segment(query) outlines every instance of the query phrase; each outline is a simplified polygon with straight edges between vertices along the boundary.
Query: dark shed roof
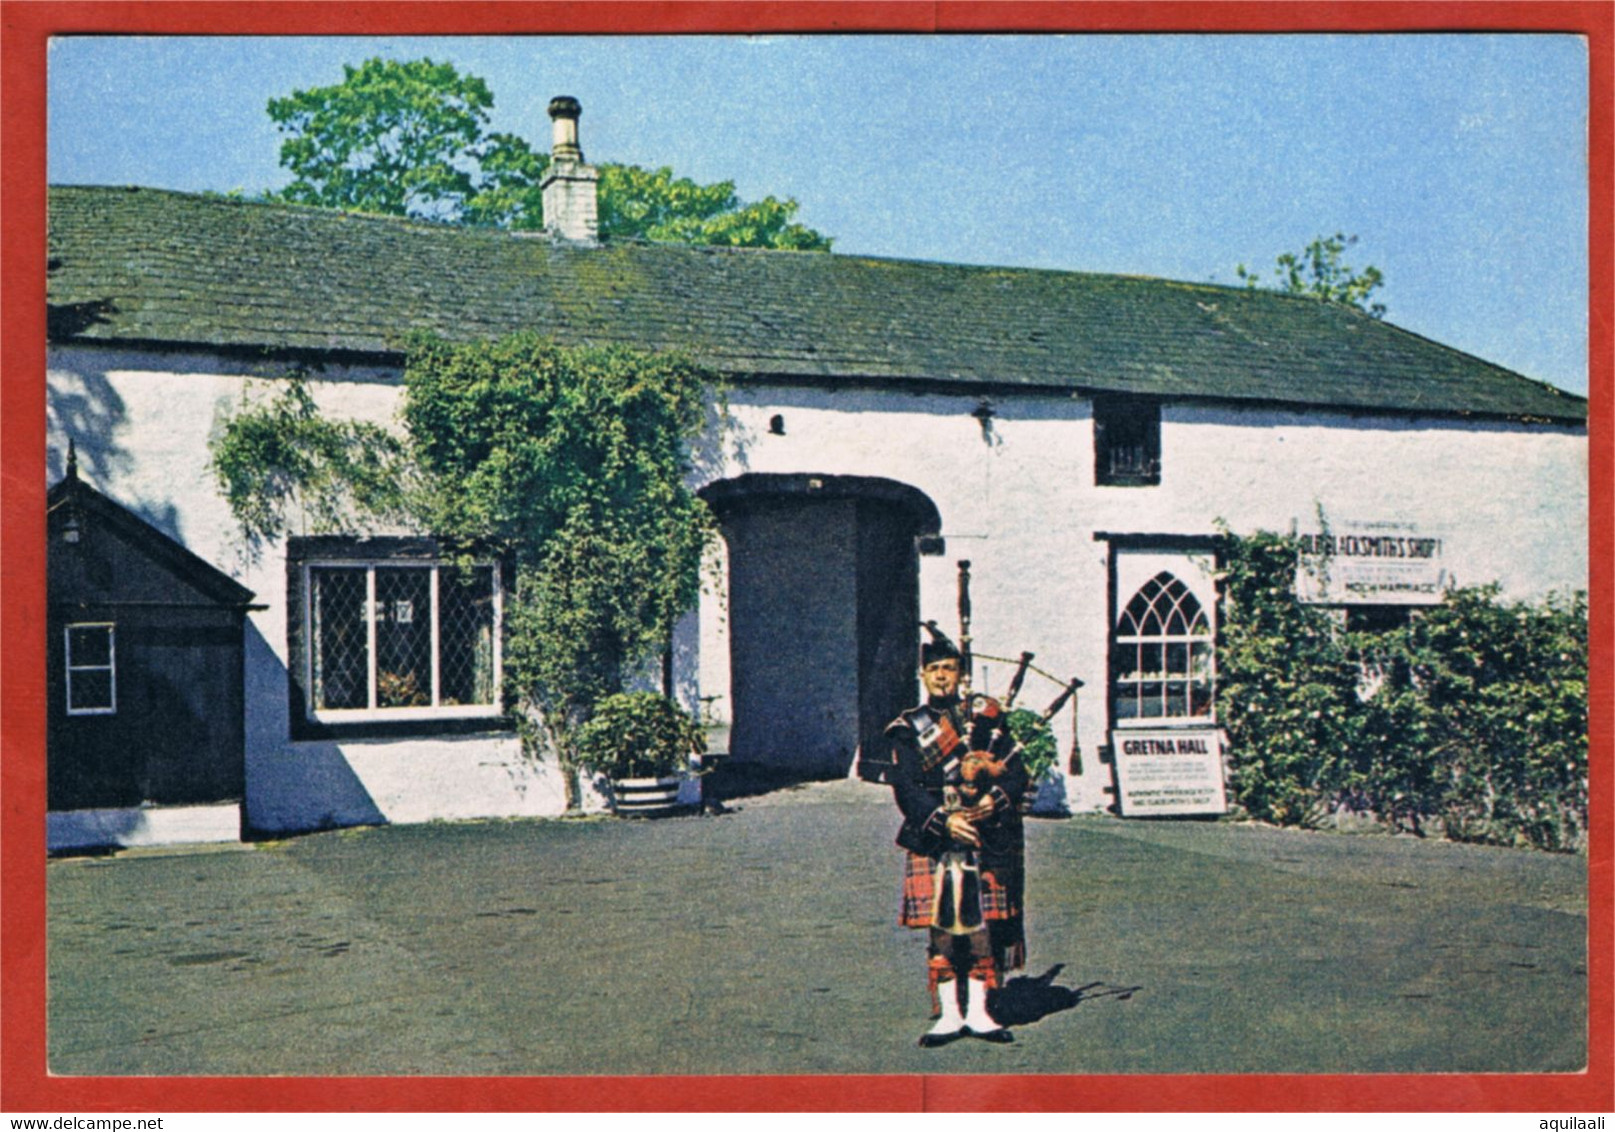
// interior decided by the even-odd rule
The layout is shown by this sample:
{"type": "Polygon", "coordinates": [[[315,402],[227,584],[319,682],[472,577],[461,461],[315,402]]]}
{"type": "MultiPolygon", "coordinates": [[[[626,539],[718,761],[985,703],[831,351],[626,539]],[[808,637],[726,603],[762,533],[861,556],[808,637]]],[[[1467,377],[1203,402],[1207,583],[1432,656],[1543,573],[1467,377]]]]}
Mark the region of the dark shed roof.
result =
{"type": "Polygon", "coordinates": [[[47,511],[51,539],[48,569],[52,602],[109,605],[215,606],[239,610],[250,608],[254,593],[128,509],[81,481],[70,459],[67,475],[48,490],[47,511]],[[119,549],[115,552],[104,545],[93,555],[116,565],[100,574],[85,568],[83,558],[99,540],[99,530],[104,528],[119,549]],[[70,516],[81,525],[82,544],[66,544],[60,538],[70,516]]]}
{"type": "Polygon", "coordinates": [[[534,328],[567,343],[614,342],[650,349],[677,349],[737,380],[776,378],[928,388],[958,384],[1262,401],[1361,410],[1585,420],[1585,400],[1337,305],[1267,292],[1138,277],[966,266],[822,254],[621,243],[592,248],[555,244],[546,238],[148,189],[58,186],[50,193],[50,302],[53,339],[398,357],[410,332],[421,328],[460,341],[534,328]]]}

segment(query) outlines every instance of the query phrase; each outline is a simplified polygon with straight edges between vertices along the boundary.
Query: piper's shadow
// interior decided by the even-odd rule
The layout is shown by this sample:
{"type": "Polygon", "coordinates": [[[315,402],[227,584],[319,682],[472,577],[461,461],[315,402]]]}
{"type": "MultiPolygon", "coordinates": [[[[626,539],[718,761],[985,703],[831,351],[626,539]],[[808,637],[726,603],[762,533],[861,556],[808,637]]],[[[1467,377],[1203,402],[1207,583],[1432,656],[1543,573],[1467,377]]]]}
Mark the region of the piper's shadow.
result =
{"type": "Polygon", "coordinates": [[[1052,1014],[1071,1009],[1082,1002],[1104,997],[1112,997],[1124,1001],[1143,988],[1139,986],[1111,986],[1102,982],[1095,982],[1074,988],[1057,985],[1054,981],[1064,968],[1064,964],[1056,964],[1040,976],[1022,976],[1011,979],[996,996],[993,1013],[999,1022],[1006,1027],[1021,1026],[1036,1022],[1052,1014]]]}

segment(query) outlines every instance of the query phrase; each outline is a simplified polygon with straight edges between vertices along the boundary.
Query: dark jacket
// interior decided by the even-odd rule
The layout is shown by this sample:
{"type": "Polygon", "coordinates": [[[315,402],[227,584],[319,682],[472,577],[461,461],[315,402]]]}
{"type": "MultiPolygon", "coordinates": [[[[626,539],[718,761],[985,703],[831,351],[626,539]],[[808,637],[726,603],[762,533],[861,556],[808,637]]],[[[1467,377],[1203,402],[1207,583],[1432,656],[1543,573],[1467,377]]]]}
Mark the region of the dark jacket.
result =
{"type": "Polygon", "coordinates": [[[955,697],[928,702],[902,713],[885,731],[894,765],[887,773],[904,820],[896,840],[898,845],[922,855],[936,856],[953,846],[946,830],[946,788],[959,782],[961,761],[970,750],[981,750],[1007,762],[1004,773],[994,781],[986,795],[994,804],[994,814],[975,824],[982,840],[981,859],[983,866],[1016,866],[1022,858],[1025,839],[1019,805],[1029,785],[1023,760],[1008,732],[1002,707],[988,697],[976,696],[968,706],[955,697]]]}

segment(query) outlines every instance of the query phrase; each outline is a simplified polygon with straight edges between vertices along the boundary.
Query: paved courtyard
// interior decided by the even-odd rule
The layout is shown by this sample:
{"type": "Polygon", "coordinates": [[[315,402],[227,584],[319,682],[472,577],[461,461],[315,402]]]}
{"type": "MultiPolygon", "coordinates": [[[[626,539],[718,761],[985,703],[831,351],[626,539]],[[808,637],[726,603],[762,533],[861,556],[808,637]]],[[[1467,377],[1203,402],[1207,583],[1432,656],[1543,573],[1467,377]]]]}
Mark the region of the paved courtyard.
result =
{"type": "Polygon", "coordinates": [[[1045,1073],[1574,1071],[1584,1064],[1586,1003],[1585,859],[1382,836],[1301,833],[1226,822],[1128,822],[1100,816],[1029,823],[1029,966],[1004,994],[1000,1012],[1017,1034],[1012,1046],[963,1041],[935,1051],[915,1047],[926,1020],[921,936],[896,927],[896,813],[884,789],[853,782],[822,783],[741,800],[723,817],[458,823],[352,830],[248,847],[153,851],[49,863],[49,1061],[55,1074],[466,1075],[777,1073],[1045,1073]]]}

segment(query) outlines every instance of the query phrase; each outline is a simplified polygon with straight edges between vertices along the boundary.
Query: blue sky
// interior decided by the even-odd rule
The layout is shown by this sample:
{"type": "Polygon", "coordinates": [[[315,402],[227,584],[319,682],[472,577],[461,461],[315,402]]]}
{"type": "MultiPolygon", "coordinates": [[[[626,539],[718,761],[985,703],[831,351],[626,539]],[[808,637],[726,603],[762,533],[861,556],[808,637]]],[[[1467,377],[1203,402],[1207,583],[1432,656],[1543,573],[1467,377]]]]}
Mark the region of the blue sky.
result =
{"type": "Polygon", "coordinates": [[[1578,36],[1464,34],[1430,35],[339,38],[63,37],[51,43],[48,171],[53,182],[135,184],[190,190],[267,190],[290,179],[277,164],[279,136],[264,110],[269,97],[340,81],[342,65],[377,55],[444,60],[487,80],[496,98],[492,125],[548,148],[547,100],[564,92],[583,102],[582,143],[589,160],[669,166],[700,181],[734,180],[742,197],[794,196],[803,222],[835,238],[838,253],[1133,274],[1234,284],[1236,263],[1269,270],[1276,255],[1337,231],[1361,237],[1346,262],[1383,270],[1389,322],[1578,393],[1586,393],[1587,53],[1578,36]]]}

